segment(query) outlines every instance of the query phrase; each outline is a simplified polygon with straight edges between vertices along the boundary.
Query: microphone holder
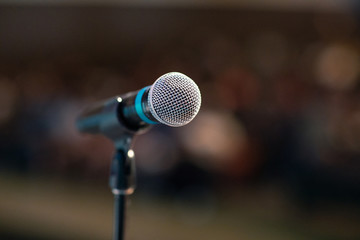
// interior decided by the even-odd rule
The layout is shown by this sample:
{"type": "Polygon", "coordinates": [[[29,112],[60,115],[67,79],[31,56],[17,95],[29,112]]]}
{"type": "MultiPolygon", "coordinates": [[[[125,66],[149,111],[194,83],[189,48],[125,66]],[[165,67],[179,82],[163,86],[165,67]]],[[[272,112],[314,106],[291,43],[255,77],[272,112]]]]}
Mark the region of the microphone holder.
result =
{"type": "Polygon", "coordinates": [[[126,196],[132,194],[135,188],[135,156],[134,151],[130,149],[130,145],[132,140],[132,135],[125,134],[125,136],[122,136],[120,140],[115,140],[115,147],[116,149],[111,165],[109,181],[109,185],[111,189],[114,196],[113,233],[113,240],[123,240],[124,238],[125,209],[126,205],[126,196]]]}

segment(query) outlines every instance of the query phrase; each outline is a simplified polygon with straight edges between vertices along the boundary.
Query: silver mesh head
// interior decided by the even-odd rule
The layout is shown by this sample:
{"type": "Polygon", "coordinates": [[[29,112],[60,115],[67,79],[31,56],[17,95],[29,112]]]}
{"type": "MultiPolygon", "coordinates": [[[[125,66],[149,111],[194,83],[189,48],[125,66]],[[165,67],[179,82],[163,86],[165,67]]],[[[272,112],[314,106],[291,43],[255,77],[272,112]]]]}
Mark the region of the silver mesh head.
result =
{"type": "Polygon", "coordinates": [[[197,114],[200,108],[201,102],[201,95],[198,87],[192,79],[181,73],[175,72],[171,72],[159,77],[151,87],[149,92],[148,99],[151,114],[160,122],[166,125],[174,127],[180,127],[190,122],[197,114]]]}

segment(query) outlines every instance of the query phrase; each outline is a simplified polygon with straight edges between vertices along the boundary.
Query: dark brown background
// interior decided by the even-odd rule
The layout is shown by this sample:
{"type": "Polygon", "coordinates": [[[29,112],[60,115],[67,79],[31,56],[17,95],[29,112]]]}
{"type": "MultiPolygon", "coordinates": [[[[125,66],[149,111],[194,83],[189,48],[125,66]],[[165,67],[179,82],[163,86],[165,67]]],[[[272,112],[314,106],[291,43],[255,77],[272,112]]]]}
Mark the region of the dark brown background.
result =
{"type": "Polygon", "coordinates": [[[98,100],[151,85],[160,75],[170,71],[180,71],[193,78],[201,90],[203,99],[202,108],[197,118],[186,127],[175,129],[158,126],[135,140],[134,148],[137,155],[138,187],[128,206],[127,239],[359,239],[360,166],[359,43],[359,28],[356,7],[350,6],[351,11],[307,10],[228,7],[128,7],[116,5],[25,5],[7,4],[0,7],[0,239],[111,239],[112,196],[106,184],[113,147],[108,140],[100,136],[83,136],[78,134],[73,124],[77,115],[83,107],[98,100]]]}

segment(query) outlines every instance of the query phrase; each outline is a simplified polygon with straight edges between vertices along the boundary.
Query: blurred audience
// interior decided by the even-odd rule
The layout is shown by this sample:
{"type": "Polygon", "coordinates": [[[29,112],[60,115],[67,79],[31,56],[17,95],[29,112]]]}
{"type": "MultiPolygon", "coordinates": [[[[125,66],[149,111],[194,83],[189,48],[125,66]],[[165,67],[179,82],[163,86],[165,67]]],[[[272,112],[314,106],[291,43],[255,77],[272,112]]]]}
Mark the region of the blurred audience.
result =
{"type": "Polygon", "coordinates": [[[137,138],[134,145],[137,158],[140,190],[151,189],[158,193],[175,194],[176,191],[185,192],[195,186],[207,193],[216,190],[223,182],[235,188],[239,185],[273,181],[289,189],[309,207],[319,200],[360,202],[360,156],[359,41],[348,42],[346,37],[359,27],[353,19],[339,20],[340,36],[326,23],[327,17],[315,17],[313,27],[304,33],[312,36],[307,38],[293,38],[291,30],[259,30],[245,34],[240,39],[230,34],[208,31],[206,41],[197,36],[198,29],[189,29],[191,38],[176,35],[178,40],[170,45],[167,38],[154,45],[144,45],[138,57],[123,66],[108,64],[94,60],[91,55],[67,53],[50,59],[30,60],[25,66],[0,64],[0,113],[1,141],[0,148],[1,168],[25,172],[38,172],[45,174],[69,175],[81,178],[106,179],[108,175],[113,148],[111,142],[100,136],[85,136],[78,134],[73,123],[82,107],[95,101],[149,85],[159,76],[168,71],[181,71],[193,78],[199,84],[203,97],[203,107],[194,121],[184,128],[176,129],[160,126],[137,138]]]}

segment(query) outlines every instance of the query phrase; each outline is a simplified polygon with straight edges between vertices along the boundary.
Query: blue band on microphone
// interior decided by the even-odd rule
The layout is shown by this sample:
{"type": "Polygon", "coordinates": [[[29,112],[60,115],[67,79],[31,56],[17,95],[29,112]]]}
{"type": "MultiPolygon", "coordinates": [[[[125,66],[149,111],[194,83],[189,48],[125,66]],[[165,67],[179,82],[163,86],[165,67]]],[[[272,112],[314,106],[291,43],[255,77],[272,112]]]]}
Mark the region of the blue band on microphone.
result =
{"type": "Polygon", "coordinates": [[[135,108],[136,112],[141,119],[145,122],[149,124],[156,124],[158,123],[151,120],[147,117],[146,116],[143,111],[142,104],[142,98],[144,93],[148,88],[149,87],[145,87],[139,91],[135,99],[135,108]]]}

